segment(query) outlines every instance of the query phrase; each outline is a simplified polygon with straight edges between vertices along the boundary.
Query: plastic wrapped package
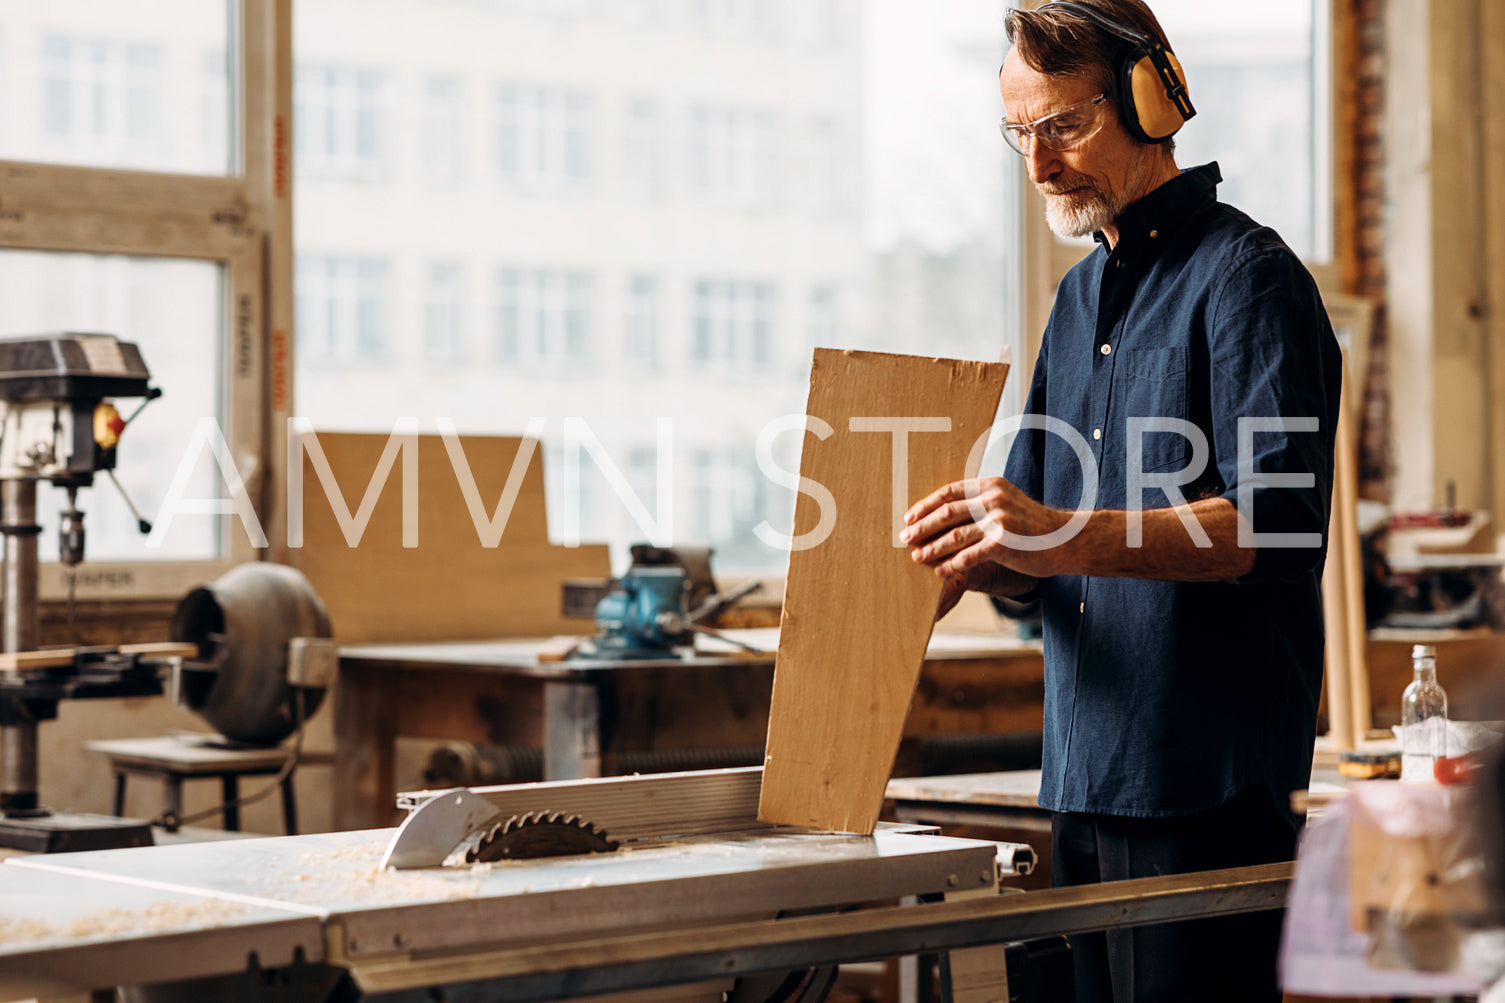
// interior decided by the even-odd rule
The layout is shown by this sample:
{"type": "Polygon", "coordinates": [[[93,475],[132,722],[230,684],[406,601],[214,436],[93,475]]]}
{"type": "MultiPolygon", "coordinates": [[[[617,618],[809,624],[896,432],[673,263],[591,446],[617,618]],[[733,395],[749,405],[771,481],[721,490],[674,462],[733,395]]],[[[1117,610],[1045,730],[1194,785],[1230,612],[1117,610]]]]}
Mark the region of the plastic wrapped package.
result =
{"type": "Polygon", "coordinates": [[[1281,958],[1282,985],[1287,992],[1314,995],[1448,996],[1479,993],[1505,969],[1505,933],[1495,924],[1487,904],[1475,795],[1466,788],[1365,780],[1309,824],[1303,837],[1288,902],[1281,958]]]}
{"type": "Polygon", "coordinates": [[[1350,796],[1349,841],[1350,925],[1368,934],[1368,962],[1372,967],[1437,972],[1464,972],[1463,956],[1468,938],[1475,932],[1489,929],[1484,897],[1483,860],[1477,831],[1473,788],[1405,784],[1393,781],[1377,781],[1355,785],[1350,796]]]}

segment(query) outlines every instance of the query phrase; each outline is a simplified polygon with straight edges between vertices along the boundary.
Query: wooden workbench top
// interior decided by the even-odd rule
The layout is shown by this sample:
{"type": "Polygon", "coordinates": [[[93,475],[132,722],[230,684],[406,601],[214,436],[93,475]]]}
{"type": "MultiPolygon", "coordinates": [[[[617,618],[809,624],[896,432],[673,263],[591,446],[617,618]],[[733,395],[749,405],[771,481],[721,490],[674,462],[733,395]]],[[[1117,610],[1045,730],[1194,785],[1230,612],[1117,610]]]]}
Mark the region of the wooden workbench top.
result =
{"type": "MultiPolygon", "coordinates": [[[[522,638],[412,643],[383,643],[342,646],[341,658],[347,660],[392,663],[467,665],[556,673],[624,666],[665,667],[701,664],[722,664],[728,661],[772,662],[777,651],[779,632],[777,628],[726,630],[724,635],[760,650],[755,654],[713,637],[698,638],[695,650],[670,658],[628,661],[581,659],[560,662],[539,658],[554,642],[551,638],[522,638]]],[[[926,656],[928,660],[968,659],[1011,656],[1038,657],[1042,649],[1039,641],[1023,641],[1011,634],[937,632],[931,637],[926,656]]]]}
{"type": "Polygon", "coordinates": [[[924,777],[894,778],[889,781],[886,790],[887,797],[896,800],[907,801],[943,802],[1003,807],[1037,808],[1042,771],[1037,769],[924,777]]]}

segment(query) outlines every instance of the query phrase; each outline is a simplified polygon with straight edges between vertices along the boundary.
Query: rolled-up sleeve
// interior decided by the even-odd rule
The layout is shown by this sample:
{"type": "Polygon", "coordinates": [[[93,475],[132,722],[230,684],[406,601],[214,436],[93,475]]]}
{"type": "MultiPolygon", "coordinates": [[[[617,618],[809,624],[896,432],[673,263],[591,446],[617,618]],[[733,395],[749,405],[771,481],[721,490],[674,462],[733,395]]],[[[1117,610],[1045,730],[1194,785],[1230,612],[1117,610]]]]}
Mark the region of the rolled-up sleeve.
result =
{"type": "Polygon", "coordinates": [[[1214,448],[1225,495],[1244,516],[1240,543],[1258,549],[1253,570],[1239,581],[1249,583],[1296,576],[1315,570],[1324,560],[1333,478],[1335,428],[1339,404],[1341,358],[1321,299],[1309,274],[1291,252],[1266,246],[1235,261],[1210,304],[1209,330],[1214,448]]]}

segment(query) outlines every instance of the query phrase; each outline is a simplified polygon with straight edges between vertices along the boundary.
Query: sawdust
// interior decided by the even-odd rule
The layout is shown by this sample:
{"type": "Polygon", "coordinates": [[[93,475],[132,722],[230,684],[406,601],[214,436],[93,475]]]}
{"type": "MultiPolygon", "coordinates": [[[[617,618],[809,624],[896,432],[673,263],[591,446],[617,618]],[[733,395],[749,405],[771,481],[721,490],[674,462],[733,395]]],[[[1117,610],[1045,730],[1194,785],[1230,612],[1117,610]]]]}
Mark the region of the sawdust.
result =
{"type": "Polygon", "coordinates": [[[195,902],[157,902],[141,908],[115,908],[102,910],[55,922],[36,920],[0,920],[0,946],[5,948],[38,942],[83,940],[118,936],[131,933],[148,934],[190,928],[195,930],[222,926],[243,916],[247,911],[245,904],[216,900],[195,902]]]}
{"type": "Polygon", "coordinates": [[[450,899],[474,897],[482,891],[478,870],[470,868],[438,869],[400,871],[380,868],[380,860],[386,850],[383,842],[340,846],[304,853],[295,861],[296,871],[290,875],[291,885],[286,891],[273,887],[267,897],[281,901],[334,900],[367,902],[400,901],[415,899],[450,899]]]}

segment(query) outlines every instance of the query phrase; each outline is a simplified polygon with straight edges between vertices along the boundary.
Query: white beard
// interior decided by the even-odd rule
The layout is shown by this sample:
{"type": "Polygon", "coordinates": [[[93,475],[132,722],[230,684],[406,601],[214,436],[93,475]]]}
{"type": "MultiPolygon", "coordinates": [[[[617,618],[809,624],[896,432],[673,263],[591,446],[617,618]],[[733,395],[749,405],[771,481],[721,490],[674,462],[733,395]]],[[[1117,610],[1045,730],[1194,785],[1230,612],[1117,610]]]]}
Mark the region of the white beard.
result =
{"type": "Polygon", "coordinates": [[[1115,222],[1120,215],[1134,200],[1148,172],[1149,147],[1141,147],[1123,190],[1117,193],[1104,192],[1095,182],[1083,177],[1087,187],[1059,194],[1042,193],[1045,199],[1047,224],[1053,232],[1062,237],[1081,237],[1090,235],[1115,222]]]}
{"type": "Polygon", "coordinates": [[[1081,237],[1088,236],[1114,221],[1124,207],[1114,205],[1095,191],[1055,195],[1045,195],[1047,224],[1056,235],[1063,237],[1081,237]]]}

